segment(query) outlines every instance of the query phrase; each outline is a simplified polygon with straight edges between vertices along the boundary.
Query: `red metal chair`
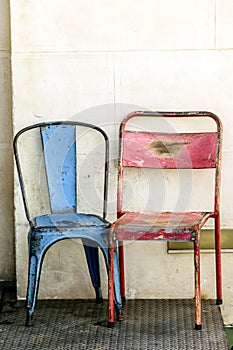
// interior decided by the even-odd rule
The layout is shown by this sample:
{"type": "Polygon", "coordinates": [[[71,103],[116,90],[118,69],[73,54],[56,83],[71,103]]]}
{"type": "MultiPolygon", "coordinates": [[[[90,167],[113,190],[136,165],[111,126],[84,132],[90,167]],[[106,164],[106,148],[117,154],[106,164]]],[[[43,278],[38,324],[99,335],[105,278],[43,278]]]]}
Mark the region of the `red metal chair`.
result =
{"type": "Polygon", "coordinates": [[[118,183],[118,217],[111,227],[109,259],[109,325],[114,324],[114,242],[118,239],[121,279],[121,290],[122,298],[125,299],[124,262],[123,241],[137,240],[180,241],[192,241],[194,245],[195,296],[195,329],[201,329],[201,301],[200,278],[200,230],[209,218],[213,218],[215,223],[216,282],[217,288],[217,304],[222,304],[221,259],[220,228],[220,202],[219,198],[220,184],[222,131],[221,122],[217,116],[208,112],[135,112],[128,115],[122,122],[120,126],[120,151],[118,183]],[[189,212],[153,212],[125,211],[123,204],[126,184],[123,184],[126,167],[161,169],[189,169],[213,169],[215,174],[214,203],[213,210],[206,212],[201,211],[189,212]],[[143,122],[149,118],[165,118],[173,121],[188,118],[200,118],[200,127],[203,118],[212,119],[216,124],[216,130],[212,132],[194,132],[185,133],[175,132],[171,133],[144,131],[132,128],[132,119],[144,118],[143,122]]]}

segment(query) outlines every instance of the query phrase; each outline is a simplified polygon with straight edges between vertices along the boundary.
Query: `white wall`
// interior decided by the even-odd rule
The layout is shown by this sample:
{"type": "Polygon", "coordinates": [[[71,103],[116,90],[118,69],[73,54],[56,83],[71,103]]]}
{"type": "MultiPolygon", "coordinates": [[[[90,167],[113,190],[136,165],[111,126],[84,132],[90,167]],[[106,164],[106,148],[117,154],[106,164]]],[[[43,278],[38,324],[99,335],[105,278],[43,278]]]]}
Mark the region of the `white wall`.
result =
{"type": "MultiPolygon", "coordinates": [[[[136,109],[135,105],[145,109],[158,110],[209,110],[219,115],[223,122],[225,132],[224,137],[223,178],[222,191],[222,227],[233,227],[233,212],[231,208],[232,189],[231,182],[231,167],[233,155],[233,130],[232,126],[233,94],[233,25],[231,19],[233,5],[227,0],[181,0],[111,1],[103,0],[85,1],[43,0],[39,1],[11,0],[11,18],[14,126],[14,132],[29,124],[44,120],[67,119],[74,117],[94,123],[104,128],[115,141],[119,123],[127,112],[136,109]]],[[[166,244],[134,243],[126,246],[126,273],[128,297],[145,298],[161,297],[166,298],[193,297],[193,262],[192,255],[167,255],[166,244]]],[[[62,242],[53,247],[46,257],[41,281],[40,298],[59,297],[57,298],[87,298],[94,297],[86,271],[77,267],[84,262],[82,247],[72,242],[62,242]]],[[[16,250],[18,293],[19,298],[24,298],[26,286],[27,246],[26,242],[27,226],[24,216],[17,178],[15,184],[16,226],[16,250]]],[[[233,316],[233,277],[228,268],[233,260],[233,254],[223,254],[224,296],[225,303],[222,308],[225,322],[232,322],[233,316]]],[[[214,298],[214,256],[210,254],[202,254],[202,289],[203,297],[214,298]]],[[[115,206],[116,162],[112,160],[110,193],[111,209],[115,206]]],[[[116,141],[111,149],[112,158],[116,158],[116,141]]],[[[106,296],[106,275],[104,286],[106,296]]]]}
{"type": "Polygon", "coordinates": [[[14,227],[13,192],[13,168],[12,145],[12,129],[11,106],[11,76],[10,53],[10,22],[9,1],[5,0],[1,0],[0,3],[0,130],[0,148],[1,152],[0,161],[0,215],[1,219],[0,224],[0,262],[0,280],[13,280],[15,271],[14,260],[14,227]]]}

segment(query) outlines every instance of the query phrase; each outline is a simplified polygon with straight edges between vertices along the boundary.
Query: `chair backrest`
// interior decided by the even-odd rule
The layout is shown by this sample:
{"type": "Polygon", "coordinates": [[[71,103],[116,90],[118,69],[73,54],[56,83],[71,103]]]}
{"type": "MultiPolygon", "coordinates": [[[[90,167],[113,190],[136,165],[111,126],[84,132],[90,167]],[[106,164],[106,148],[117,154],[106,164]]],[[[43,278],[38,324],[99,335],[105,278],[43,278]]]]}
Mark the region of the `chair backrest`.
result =
{"type": "Polygon", "coordinates": [[[50,204],[52,212],[76,212],[77,208],[76,189],[76,138],[75,134],[76,128],[74,125],[62,125],[62,127],[58,125],[47,125],[40,128],[43,145],[44,157],[49,193],[50,204]]]}
{"type": "Polygon", "coordinates": [[[43,160],[47,183],[50,208],[51,213],[71,213],[77,211],[77,185],[76,181],[77,177],[77,141],[79,137],[76,132],[77,127],[84,127],[85,131],[92,129],[103,136],[104,140],[104,160],[103,199],[103,218],[106,218],[107,204],[108,170],[109,146],[108,138],[104,131],[98,127],[87,123],[79,122],[50,122],[40,123],[26,127],[17,133],[14,139],[14,151],[23,199],[26,215],[30,223],[31,218],[26,192],[25,184],[20,157],[18,144],[20,137],[33,130],[39,130],[42,147],[43,160]]]}
{"type": "Polygon", "coordinates": [[[215,181],[215,211],[219,211],[219,199],[220,177],[222,133],[222,127],[221,122],[217,116],[208,112],[133,112],[126,117],[122,122],[120,128],[120,153],[118,185],[118,216],[122,215],[124,167],[148,168],[159,169],[208,169],[213,168],[216,170],[215,181]],[[127,129],[127,124],[130,119],[135,118],[148,118],[146,117],[163,118],[190,118],[212,118],[216,123],[216,130],[212,132],[203,132],[181,133],[173,130],[171,133],[137,130],[127,129]]]}

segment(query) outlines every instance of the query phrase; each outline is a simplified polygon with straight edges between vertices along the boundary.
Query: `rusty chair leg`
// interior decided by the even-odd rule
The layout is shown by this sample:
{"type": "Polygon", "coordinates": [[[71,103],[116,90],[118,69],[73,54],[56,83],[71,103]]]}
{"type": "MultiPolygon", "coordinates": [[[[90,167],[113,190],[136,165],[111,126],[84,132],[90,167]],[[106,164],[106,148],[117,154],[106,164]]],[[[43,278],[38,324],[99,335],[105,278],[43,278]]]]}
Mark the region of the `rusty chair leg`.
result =
{"type": "Polygon", "coordinates": [[[109,303],[108,312],[108,327],[113,327],[114,325],[114,244],[112,240],[110,238],[108,253],[109,262],[108,260],[109,268],[109,277],[108,275],[109,281],[109,287],[108,291],[109,291],[108,299],[109,303]]]}
{"type": "Polygon", "coordinates": [[[219,214],[218,214],[215,219],[215,248],[216,268],[216,278],[217,296],[216,303],[217,305],[221,305],[222,303],[222,280],[221,261],[221,249],[220,230],[220,219],[219,214]]]}
{"type": "Polygon", "coordinates": [[[122,302],[125,302],[126,301],[125,284],[124,264],[124,248],[123,241],[119,241],[118,243],[119,259],[120,278],[120,286],[121,292],[122,302]]]}
{"type": "Polygon", "coordinates": [[[201,330],[202,328],[202,316],[201,305],[201,301],[200,274],[200,231],[198,231],[194,243],[194,256],[195,276],[195,329],[197,330],[201,330]]]}

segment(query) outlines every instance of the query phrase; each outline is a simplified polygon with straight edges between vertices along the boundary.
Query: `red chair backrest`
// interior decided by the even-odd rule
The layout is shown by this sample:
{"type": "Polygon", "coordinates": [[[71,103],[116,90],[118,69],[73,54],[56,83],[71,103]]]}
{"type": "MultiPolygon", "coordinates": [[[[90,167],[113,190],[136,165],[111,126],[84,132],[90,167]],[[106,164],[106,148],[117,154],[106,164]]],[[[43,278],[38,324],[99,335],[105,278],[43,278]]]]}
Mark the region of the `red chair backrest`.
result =
{"type": "Polygon", "coordinates": [[[222,127],[221,122],[217,116],[208,112],[179,112],[175,113],[171,112],[135,112],[128,115],[122,122],[120,128],[120,152],[118,194],[118,215],[121,215],[122,209],[122,197],[123,167],[129,167],[163,169],[199,169],[216,168],[215,185],[215,211],[219,206],[220,167],[221,161],[222,127]],[[212,118],[216,123],[216,131],[212,132],[180,133],[168,133],[141,131],[135,131],[127,130],[126,125],[128,121],[134,117],[185,118],[199,117],[206,118],[212,118]]]}
{"type": "Polygon", "coordinates": [[[206,133],[192,133],[166,134],[164,133],[160,134],[145,132],[137,132],[125,131],[123,135],[123,166],[132,167],[159,168],[175,169],[173,168],[186,169],[215,168],[216,164],[216,154],[218,134],[214,132],[206,133]]]}

